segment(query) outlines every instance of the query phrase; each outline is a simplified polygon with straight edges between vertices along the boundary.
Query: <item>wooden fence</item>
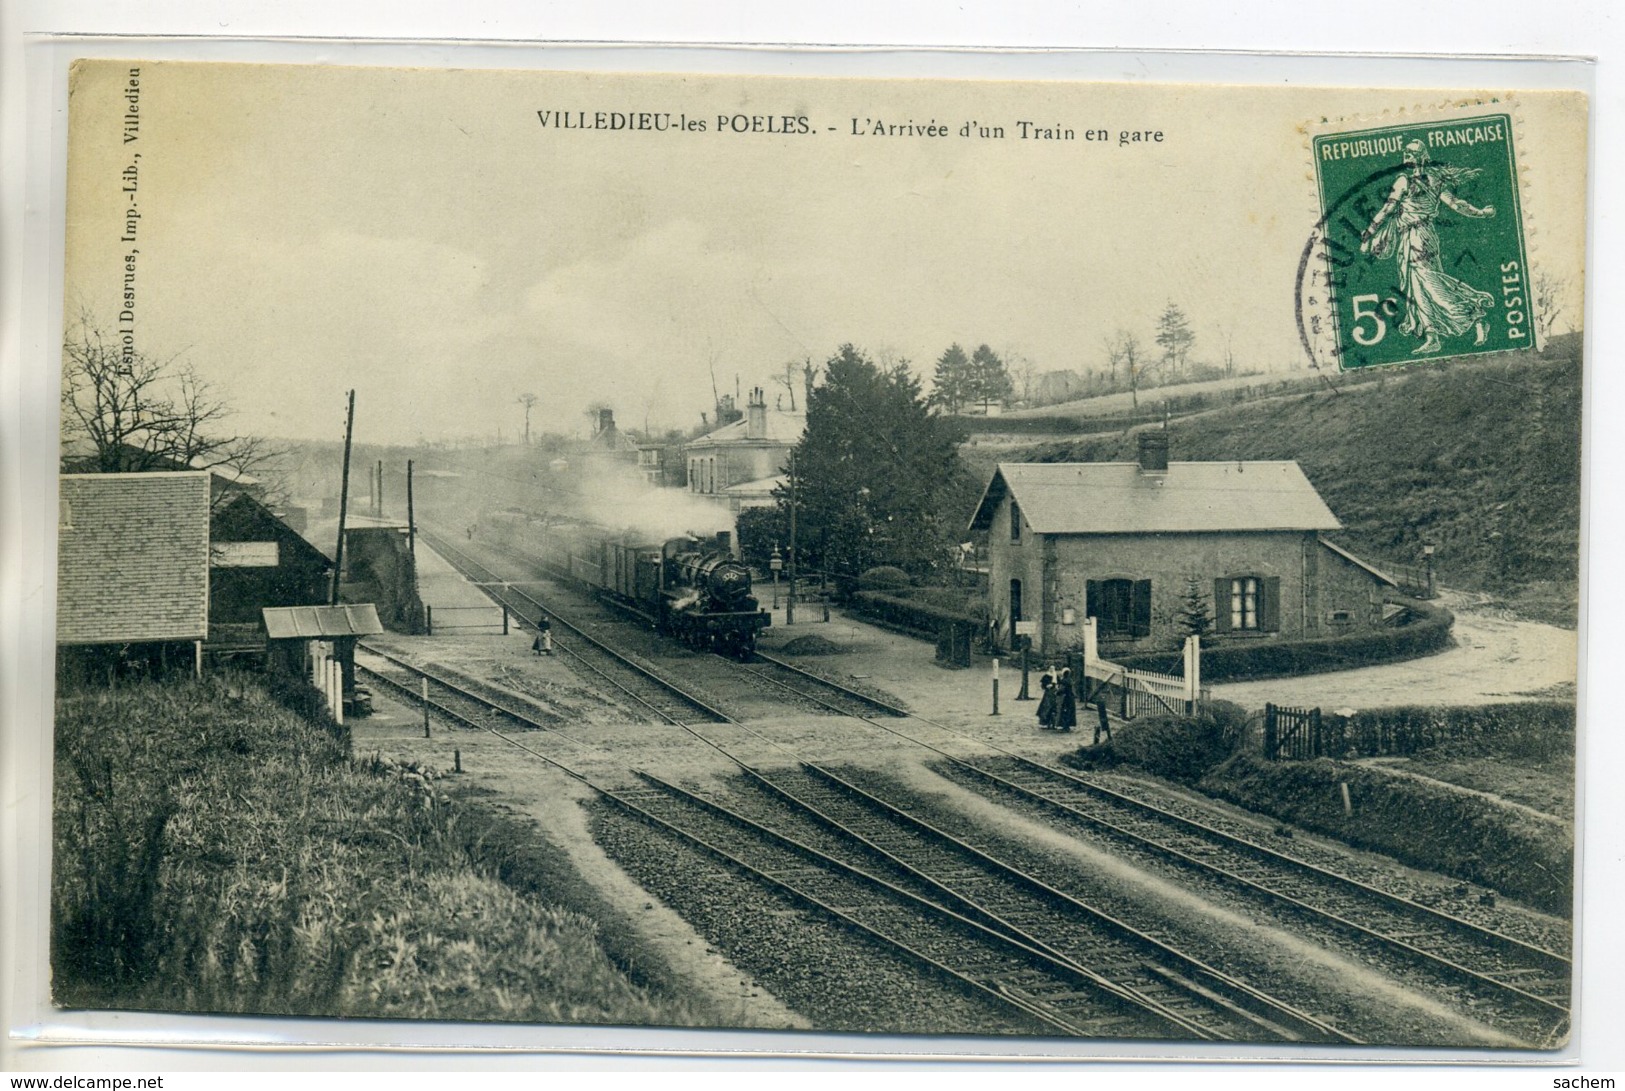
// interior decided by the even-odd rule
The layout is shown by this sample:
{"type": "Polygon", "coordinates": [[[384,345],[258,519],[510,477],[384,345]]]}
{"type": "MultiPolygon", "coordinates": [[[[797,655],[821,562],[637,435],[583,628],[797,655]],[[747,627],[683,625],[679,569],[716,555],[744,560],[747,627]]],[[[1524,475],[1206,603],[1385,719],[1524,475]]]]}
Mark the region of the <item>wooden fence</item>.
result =
{"type": "Polygon", "coordinates": [[[1336,756],[1327,753],[1323,719],[1320,708],[1304,709],[1265,704],[1264,753],[1268,760],[1302,760],[1323,756],[1336,756]]]}

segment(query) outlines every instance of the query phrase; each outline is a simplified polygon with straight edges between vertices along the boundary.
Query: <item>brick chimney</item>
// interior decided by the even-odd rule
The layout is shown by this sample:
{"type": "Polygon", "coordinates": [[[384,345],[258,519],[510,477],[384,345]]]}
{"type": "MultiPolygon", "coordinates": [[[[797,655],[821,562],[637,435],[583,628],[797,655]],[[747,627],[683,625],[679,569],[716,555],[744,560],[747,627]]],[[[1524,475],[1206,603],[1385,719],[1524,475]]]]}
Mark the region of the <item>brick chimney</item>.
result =
{"type": "Polygon", "coordinates": [[[1143,474],[1167,474],[1169,462],[1169,435],[1165,430],[1143,431],[1138,436],[1138,459],[1139,471],[1143,474]]]}
{"type": "Polygon", "coordinates": [[[755,387],[751,392],[747,408],[747,422],[746,439],[763,439],[766,435],[766,412],[765,393],[761,387],[755,387]]]}

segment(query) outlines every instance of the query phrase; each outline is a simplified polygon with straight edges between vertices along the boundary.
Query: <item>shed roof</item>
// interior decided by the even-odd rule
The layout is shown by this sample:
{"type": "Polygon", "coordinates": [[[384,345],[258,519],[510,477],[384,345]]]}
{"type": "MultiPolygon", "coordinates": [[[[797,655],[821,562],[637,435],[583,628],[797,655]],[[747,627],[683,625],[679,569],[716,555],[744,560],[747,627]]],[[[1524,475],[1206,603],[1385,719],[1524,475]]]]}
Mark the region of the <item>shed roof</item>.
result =
{"type": "Polygon", "coordinates": [[[261,611],[269,639],[311,639],[382,634],[383,630],[373,603],[325,606],[266,607],[261,611]]]}
{"type": "Polygon", "coordinates": [[[1137,463],[1099,463],[999,464],[970,523],[972,529],[987,529],[1003,496],[1013,494],[1030,528],[1044,534],[1107,534],[1334,530],[1342,526],[1294,461],[1234,461],[1230,462],[1170,462],[1165,473],[1143,471],[1137,463]]]}
{"type": "Polygon", "coordinates": [[[60,477],[57,608],[57,641],[63,644],[139,643],[204,639],[207,635],[209,576],[210,474],[200,471],[108,474],[68,474],[60,477]]]}

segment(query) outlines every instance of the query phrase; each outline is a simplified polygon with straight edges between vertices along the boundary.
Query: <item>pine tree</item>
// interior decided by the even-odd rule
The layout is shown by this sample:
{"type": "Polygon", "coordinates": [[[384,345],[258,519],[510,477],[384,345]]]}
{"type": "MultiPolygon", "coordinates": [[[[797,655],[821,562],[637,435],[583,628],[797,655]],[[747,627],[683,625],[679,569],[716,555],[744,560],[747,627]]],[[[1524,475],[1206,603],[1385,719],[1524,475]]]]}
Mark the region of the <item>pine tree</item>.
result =
{"type": "Polygon", "coordinates": [[[971,361],[959,343],[954,343],[937,359],[930,404],[939,406],[949,413],[957,413],[970,398],[971,361]]]}
{"type": "Polygon", "coordinates": [[[1154,341],[1164,349],[1164,361],[1169,364],[1169,371],[1176,375],[1183,373],[1189,351],[1194,344],[1195,336],[1189,326],[1188,320],[1179,307],[1171,301],[1158,320],[1158,332],[1154,341]]]}
{"type": "MultiPolygon", "coordinates": [[[[947,419],[932,414],[906,361],[883,370],[848,343],[828,360],[822,383],[814,388],[808,402],[806,431],[796,449],[799,546],[810,559],[844,575],[854,576],[878,564],[895,564],[915,574],[926,574],[942,561],[960,526],[947,524],[938,514],[947,491],[957,488],[964,473],[958,457],[956,438],[947,419]]],[[[780,506],[788,506],[788,488],[780,492],[780,506]]]]}
{"type": "Polygon", "coordinates": [[[1003,360],[986,344],[982,344],[973,353],[970,363],[970,400],[982,404],[984,411],[993,403],[1002,403],[1013,393],[1013,383],[1003,360]]]}
{"type": "Polygon", "coordinates": [[[1215,627],[1208,591],[1196,576],[1187,576],[1186,586],[1177,620],[1183,636],[1196,636],[1204,648],[1210,644],[1208,637],[1215,627]]]}

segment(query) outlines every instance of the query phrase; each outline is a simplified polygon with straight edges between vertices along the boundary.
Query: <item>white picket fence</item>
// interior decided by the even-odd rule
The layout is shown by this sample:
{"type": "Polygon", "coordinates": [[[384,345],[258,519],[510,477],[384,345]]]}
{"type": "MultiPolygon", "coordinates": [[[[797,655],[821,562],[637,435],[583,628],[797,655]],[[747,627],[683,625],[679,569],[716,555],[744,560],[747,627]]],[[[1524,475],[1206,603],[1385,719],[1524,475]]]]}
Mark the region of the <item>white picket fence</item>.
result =
{"type": "Polygon", "coordinates": [[[1084,650],[1084,675],[1094,685],[1109,685],[1117,688],[1124,694],[1120,713],[1129,720],[1147,712],[1165,711],[1173,715],[1198,715],[1211,698],[1211,690],[1201,686],[1200,642],[1197,637],[1187,637],[1183,651],[1184,674],[1180,676],[1131,669],[1099,657],[1096,618],[1088,617],[1083,622],[1084,650]]]}

